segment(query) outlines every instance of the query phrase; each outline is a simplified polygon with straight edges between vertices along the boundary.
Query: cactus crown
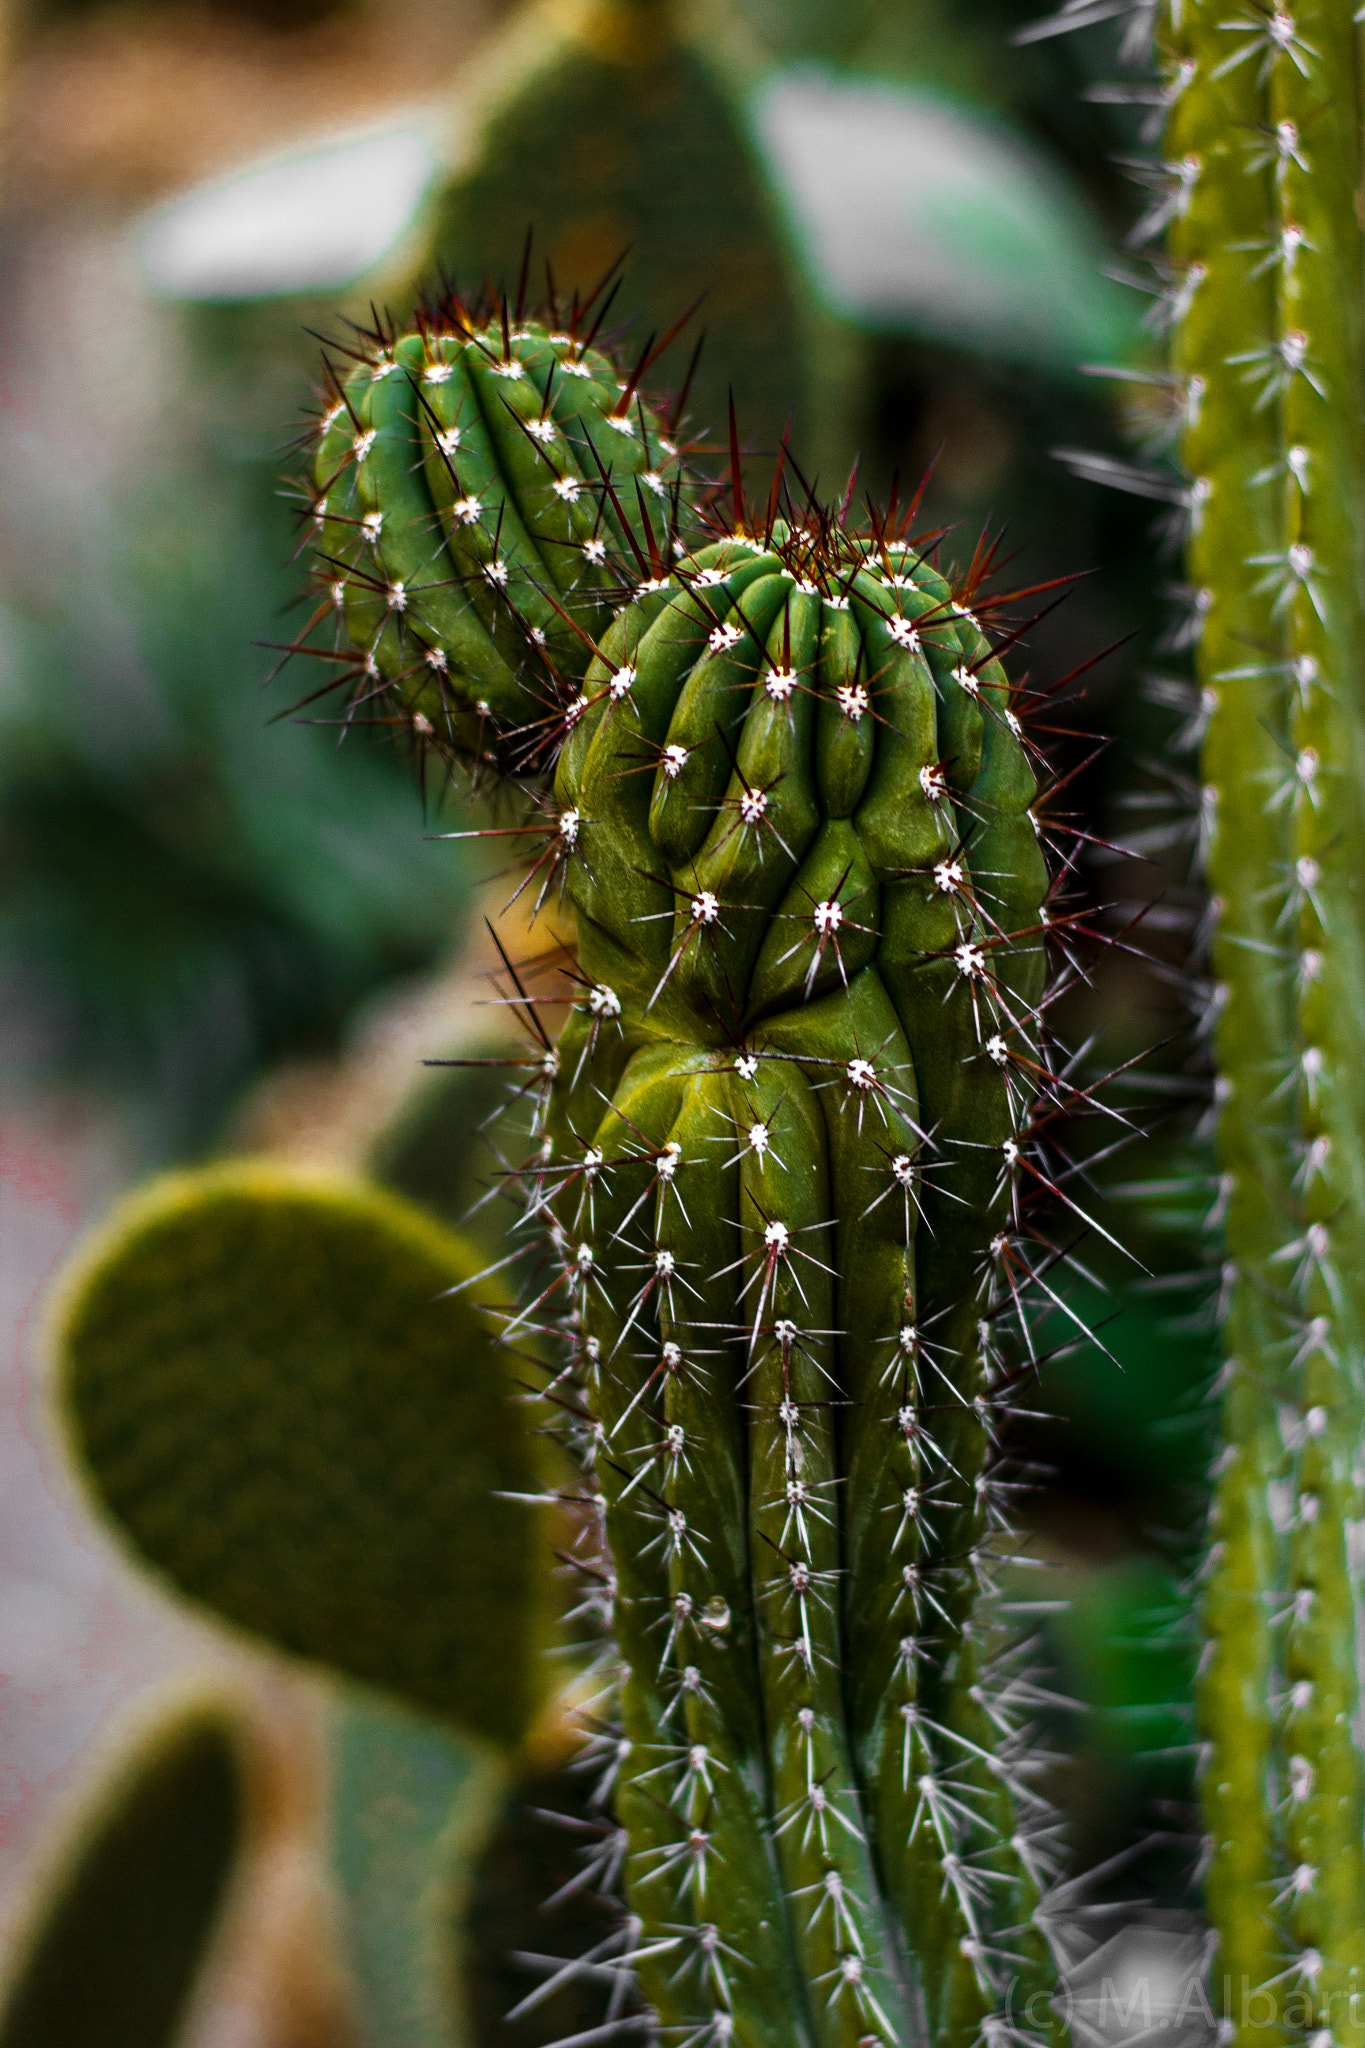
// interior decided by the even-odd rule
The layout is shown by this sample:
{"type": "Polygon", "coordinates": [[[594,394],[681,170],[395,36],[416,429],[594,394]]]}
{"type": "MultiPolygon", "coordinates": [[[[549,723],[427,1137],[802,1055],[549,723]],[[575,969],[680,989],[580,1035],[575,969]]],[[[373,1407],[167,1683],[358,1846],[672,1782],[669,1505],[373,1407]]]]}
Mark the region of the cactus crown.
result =
{"type": "Polygon", "coordinates": [[[419,736],[517,773],[544,753],[545,724],[590,660],[593,636],[605,628],[622,590],[657,579],[677,542],[686,477],[675,421],[645,400],[642,381],[674,335],[648,347],[625,376],[594,344],[610,301],[527,318],[520,304],[489,296],[469,305],[450,292],[424,306],[416,331],[401,336],[382,323],[356,337],[349,373],[329,372],[335,395],[318,423],[311,508],[317,539],[315,570],[322,601],[312,625],[334,610],[353,691],[352,712],[401,719],[419,736]]]}

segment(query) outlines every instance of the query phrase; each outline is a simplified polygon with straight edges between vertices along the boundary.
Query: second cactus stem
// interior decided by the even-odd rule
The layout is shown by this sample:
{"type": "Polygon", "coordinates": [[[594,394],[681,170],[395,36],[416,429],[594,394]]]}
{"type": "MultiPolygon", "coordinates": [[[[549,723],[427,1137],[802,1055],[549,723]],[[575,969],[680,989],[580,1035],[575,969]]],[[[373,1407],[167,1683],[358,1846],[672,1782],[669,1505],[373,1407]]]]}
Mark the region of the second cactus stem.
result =
{"type": "Polygon", "coordinates": [[[1362,413],[1359,53],[1350,0],[1303,0],[1271,9],[1189,0],[1164,10],[1171,313],[1193,531],[1189,545],[1197,671],[1209,717],[1203,752],[1208,877],[1214,901],[1219,1133],[1228,1248],[1223,1430],[1203,1605],[1205,1646],[1200,1695],[1209,1905],[1221,1942],[1215,1971],[1229,2039],[1365,2041],[1365,1850],[1352,1528],[1359,1528],[1365,1339],[1365,642],[1362,613],[1365,470],[1362,413]]]}
{"type": "Polygon", "coordinates": [[[546,1085],[539,1149],[520,1177],[551,1265],[508,1333],[549,1329],[568,1351],[548,1390],[605,1540],[577,1560],[614,1633],[611,1683],[590,1743],[611,1812],[597,1869],[623,1886],[631,1967],[664,2040],[689,2047],[854,2048],[1046,2039],[1054,2028],[1048,1905],[1056,1828],[1041,1786],[1029,1628],[1039,1606],[1014,1543],[1008,1414],[1032,1367],[1018,1333],[1059,1252],[1033,1238],[1034,1195],[1054,1195],[1047,1133],[1075,1098],[1048,1064],[1049,951],[1069,920],[1051,908],[1026,692],[1009,684],[995,649],[1006,635],[978,570],[954,587],[893,519],[855,533],[814,506],[753,522],[735,476],[735,515],[697,545],[696,488],[659,416],[568,321],[539,324],[451,305],[413,337],[373,336],[323,421],[316,486],[325,609],[347,623],[356,697],[449,755],[465,749],[529,782],[533,886],[571,899],[578,925],[572,1008],[557,1045],[534,1055],[546,1085]]]}

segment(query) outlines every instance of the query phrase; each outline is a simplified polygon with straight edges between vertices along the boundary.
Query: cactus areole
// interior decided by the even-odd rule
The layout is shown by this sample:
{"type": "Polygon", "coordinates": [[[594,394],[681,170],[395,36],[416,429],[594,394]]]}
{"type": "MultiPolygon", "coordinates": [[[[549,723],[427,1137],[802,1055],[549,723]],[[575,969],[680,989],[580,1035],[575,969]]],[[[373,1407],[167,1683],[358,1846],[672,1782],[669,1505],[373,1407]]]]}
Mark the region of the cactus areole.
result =
{"type": "Polygon", "coordinates": [[[544,486],[573,438],[527,443],[527,422],[558,417],[557,341],[521,325],[506,342],[525,379],[469,353],[503,344],[407,339],[358,367],[323,432],[318,473],[330,559],[362,692],[373,661],[385,704],[434,725],[425,670],[439,605],[459,646],[500,652],[485,681],[466,650],[455,725],[477,687],[496,706],[500,755],[546,762],[534,804],[530,887],[570,898],[578,926],[573,1003],[559,1039],[534,1053],[545,1102],[539,1149],[522,1176],[548,1263],[509,1331],[554,1325],[568,1352],[550,1394],[596,1511],[581,1560],[589,1610],[609,1615],[615,1657],[590,1735],[604,1817],[597,1875],[624,1890],[622,1950],[666,2042],[838,2045],[1040,2040],[1053,2030],[1046,1904],[1051,1815],[1036,1785],[1026,1600],[1002,1585],[1016,1482],[1001,1436],[1014,1384],[1004,1327],[1037,1272],[1025,1214],[1038,1128],[1057,1096],[1040,1049],[1048,921],[1023,694],[1007,682],[968,582],[955,591],[890,519],[859,535],[813,507],[753,523],[744,512],[684,549],[687,486],[653,497],[643,467],[649,412],[611,447],[578,411],[580,499],[544,486]],[[457,530],[430,458],[429,367],[461,353],[480,403],[498,368],[516,426],[459,486],[481,511],[457,530]],[[436,510],[413,511],[412,602],[381,613],[375,588],[398,569],[385,478],[405,502],[424,477],[436,510]],[[552,647],[532,668],[511,657],[540,618],[552,647]],[[389,432],[406,450],[380,465],[371,435],[389,432]],[[508,573],[494,588],[476,568],[496,550],[508,573]],[[562,524],[557,554],[535,522],[544,511],[562,524]]]}

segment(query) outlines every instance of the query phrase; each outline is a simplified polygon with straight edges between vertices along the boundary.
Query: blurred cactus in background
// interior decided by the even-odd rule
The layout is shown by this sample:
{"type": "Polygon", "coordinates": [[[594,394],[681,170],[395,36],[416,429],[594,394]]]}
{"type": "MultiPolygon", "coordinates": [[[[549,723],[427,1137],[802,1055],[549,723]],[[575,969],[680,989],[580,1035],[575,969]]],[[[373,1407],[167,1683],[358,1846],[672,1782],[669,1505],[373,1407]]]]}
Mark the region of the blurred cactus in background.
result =
{"type": "Polygon", "coordinates": [[[229,1698],[182,1699],[166,1707],[110,1770],[33,1902],[0,1993],[0,2040],[6,2048],[54,2048],[57,2042],[81,2042],[89,2048],[170,2048],[178,2040],[241,1855],[247,1824],[248,1789],[241,1717],[229,1698]]]}
{"type": "Polygon", "coordinates": [[[804,414],[802,333],[812,315],[770,191],[742,119],[703,40],[685,34],[676,0],[594,0],[560,29],[549,14],[527,13],[513,25],[504,60],[510,79],[494,78],[490,95],[472,114],[477,127],[471,162],[438,197],[429,253],[450,278],[503,278],[513,275],[530,222],[536,227],[538,292],[546,263],[565,302],[576,292],[583,299],[617,260],[629,258],[612,294],[611,321],[632,324],[638,350],[671,327],[681,309],[698,300],[707,341],[692,387],[692,417],[703,432],[722,434],[731,389],[754,445],[774,450],[793,407],[804,414]]]}
{"type": "Polygon", "coordinates": [[[180,1588],[238,1625],[361,1679],[384,1684],[489,1740],[514,1740],[537,1711],[548,1565],[542,1520],[517,1498],[537,1493],[536,1459],[511,1406],[511,1364],[495,1348],[486,1290],[478,1308],[465,1296],[478,1262],[451,1234],[388,1194],[307,1180],[266,1166],[235,1165],[166,1180],[125,1208],[74,1278],[61,1316],[69,1435],[121,1529],[180,1588]],[[498,1640],[496,1666],[483,1646],[498,1640]]]}

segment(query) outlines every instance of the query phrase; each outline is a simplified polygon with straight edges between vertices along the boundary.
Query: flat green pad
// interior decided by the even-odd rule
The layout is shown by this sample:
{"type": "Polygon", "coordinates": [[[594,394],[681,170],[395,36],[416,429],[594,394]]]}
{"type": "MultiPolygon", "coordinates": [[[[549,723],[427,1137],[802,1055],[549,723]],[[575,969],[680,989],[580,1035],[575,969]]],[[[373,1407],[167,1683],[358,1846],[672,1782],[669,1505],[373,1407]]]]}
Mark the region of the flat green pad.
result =
{"type": "Polygon", "coordinates": [[[487,1287],[452,1294],[478,1272],[478,1257],[463,1241],[401,1201],[366,1186],[322,1182],[254,1163],[171,1177],[126,1204],[70,1282],[58,1329],[61,1387],[69,1433],[94,1491],[138,1552],[193,1599],[288,1650],[381,1685],[496,1741],[514,1743],[537,1705],[537,1611],[545,1586],[543,1515],[533,1506],[501,1496],[539,1492],[533,1443],[514,1398],[513,1361],[498,1347],[487,1287]]]}
{"type": "Polygon", "coordinates": [[[244,1789],[232,1709],[220,1701],[180,1704],[124,1758],[104,1785],[67,1846],[19,1948],[0,2020],[0,2048],[165,2048],[177,2038],[232,1875],[243,1832],[244,1789]]]}
{"type": "Polygon", "coordinates": [[[693,433],[723,441],[731,392],[749,445],[773,450],[802,391],[801,316],[793,266],[753,145],[702,48],[690,47],[676,8],[646,5],[630,11],[600,3],[579,11],[576,32],[547,34],[541,62],[488,118],[478,155],[438,202],[433,245],[436,262],[451,277],[516,279],[529,225],[535,224],[535,262],[549,261],[561,299],[591,291],[609,265],[629,251],[607,325],[622,332],[624,352],[638,356],[651,333],[662,337],[694,301],[706,295],[695,322],[660,369],[680,382],[697,333],[707,333],[688,408],[693,433]]]}

